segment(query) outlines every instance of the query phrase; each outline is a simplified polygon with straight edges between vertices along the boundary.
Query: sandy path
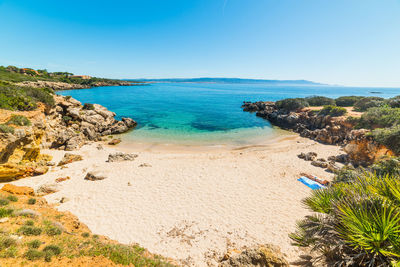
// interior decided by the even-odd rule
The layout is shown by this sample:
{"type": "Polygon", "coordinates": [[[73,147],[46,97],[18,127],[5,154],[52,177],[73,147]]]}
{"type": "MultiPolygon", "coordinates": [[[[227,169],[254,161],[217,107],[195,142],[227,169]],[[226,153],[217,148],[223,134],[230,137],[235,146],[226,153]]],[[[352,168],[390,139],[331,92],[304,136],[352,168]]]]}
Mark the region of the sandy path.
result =
{"type": "MultiPolygon", "coordinates": [[[[203,152],[177,151],[138,151],[139,157],[133,161],[117,163],[105,163],[108,154],[116,150],[112,148],[97,150],[95,145],[86,146],[74,153],[83,155],[84,161],[72,163],[65,170],[57,167],[45,175],[17,181],[13,184],[31,186],[35,188],[46,182],[54,183],[56,177],[71,176],[70,180],[60,183],[60,191],[46,197],[49,202],[57,203],[61,197],[68,197],[69,201],[60,205],[58,209],[71,211],[95,233],[107,236],[123,243],[138,243],[152,252],[180,260],[186,265],[204,266],[216,264],[216,260],[230,248],[239,248],[259,243],[270,243],[280,246],[290,261],[295,260],[299,254],[297,248],[291,246],[288,234],[294,230],[295,222],[307,214],[300,202],[311,190],[296,180],[300,172],[309,172],[328,179],[332,175],[295,156],[301,152],[317,151],[319,158],[340,154],[338,147],[323,145],[307,139],[295,136],[266,146],[245,148],[235,150],[203,152]],[[108,178],[101,181],[87,181],[83,179],[88,170],[100,170],[107,174],[108,178]],[[151,164],[151,167],[138,167],[143,163],[151,164]]],[[[57,162],[65,152],[59,151],[51,151],[57,162]]]]}

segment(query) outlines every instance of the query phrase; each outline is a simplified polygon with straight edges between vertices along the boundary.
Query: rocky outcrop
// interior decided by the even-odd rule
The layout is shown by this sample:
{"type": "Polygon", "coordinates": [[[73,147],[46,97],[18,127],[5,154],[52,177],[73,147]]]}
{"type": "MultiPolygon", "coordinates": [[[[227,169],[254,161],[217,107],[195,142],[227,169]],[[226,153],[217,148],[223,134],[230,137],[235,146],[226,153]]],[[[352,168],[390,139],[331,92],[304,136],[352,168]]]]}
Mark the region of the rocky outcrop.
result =
{"type": "Polygon", "coordinates": [[[65,153],[63,157],[60,161],[57,166],[61,166],[74,162],[83,160],[83,157],[80,155],[69,153],[65,153]]]}
{"type": "Polygon", "coordinates": [[[107,162],[117,162],[128,161],[132,161],[139,156],[137,154],[129,153],[116,152],[116,153],[109,154],[107,162]]]}
{"type": "Polygon", "coordinates": [[[121,122],[114,118],[116,114],[97,104],[82,105],[79,101],[69,97],[55,96],[56,103],[55,107],[48,111],[46,127],[45,141],[43,144],[44,147],[55,148],[69,151],[74,150],[79,148],[88,141],[100,141],[102,136],[124,133],[135,127],[137,123],[133,120],[129,118],[122,118],[121,122]]]}
{"type": "Polygon", "coordinates": [[[286,260],[278,247],[270,245],[261,245],[246,249],[241,252],[235,251],[231,251],[226,254],[218,266],[223,267],[234,267],[249,266],[278,267],[285,267],[290,265],[286,260]]]}
{"type": "Polygon", "coordinates": [[[33,196],[35,195],[34,191],[31,187],[23,186],[18,186],[11,184],[6,184],[0,189],[11,194],[22,195],[28,195],[33,196]]]}
{"type": "Polygon", "coordinates": [[[107,178],[106,175],[98,171],[92,171],[87,173],[84,179],[87,180],[92,181],[103,180],[107,178]]]}
{"type": "Polygon", "coordinates": [[[40,88],[51,88],[54,90],[65,90],[80,89],[84,89],[93,87],[108,86],[129,86],[133,84],[131,82],[123,81],[118,81],[114,80],[113,82],[100,81],[87,85],[70,83],[60,82],[49,81],[45,81],[41,80],[43,81],[26,81],[18,83],[15,85],[22,86],[40,88]]]}
{"type": "MultiPolygon", "coordinates": [[[[354,125],[348,122],[345,117],[332,117],[328,115],[318,115],[315,111],[308,109],[292,112],[277,108],[274,102],[246,102],[242,105],[243,111],[256,112],[256,116],[266,119],[273,124],[285,129],[291,130],[300,134],[300,136],[312,139],[322,143],[336,145],[343,145],[348,155],[349,161],[356,165],[368,165],[383,155],[393,155],[394,153],[387,148],[376,143],[371,136],[367,135],[369,131],[364,129],[358,130],[354,130],[354,125]]],[[[326,166],[322,162],[320,166],[326,166]]]]}

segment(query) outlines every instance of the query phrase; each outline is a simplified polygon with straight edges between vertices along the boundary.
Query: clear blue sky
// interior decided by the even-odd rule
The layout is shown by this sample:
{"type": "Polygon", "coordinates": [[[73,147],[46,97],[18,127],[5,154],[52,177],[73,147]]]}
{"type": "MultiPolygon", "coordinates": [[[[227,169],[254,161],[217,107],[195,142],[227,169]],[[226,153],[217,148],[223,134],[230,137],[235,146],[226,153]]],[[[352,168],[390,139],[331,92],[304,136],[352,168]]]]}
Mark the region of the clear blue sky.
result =
{"type": "Polygon", "coordinates": [[[13,65],[47,69],[51,71],[69,71],[74,73],[114,78],[209,77],[231,77],[281,79],[304,79],[333,84],[372,86],[400,86],[400,0],[198,0],[157,0],[126,1],[74,0],[64,1],[0,0],[0,65],[13,65]]]}

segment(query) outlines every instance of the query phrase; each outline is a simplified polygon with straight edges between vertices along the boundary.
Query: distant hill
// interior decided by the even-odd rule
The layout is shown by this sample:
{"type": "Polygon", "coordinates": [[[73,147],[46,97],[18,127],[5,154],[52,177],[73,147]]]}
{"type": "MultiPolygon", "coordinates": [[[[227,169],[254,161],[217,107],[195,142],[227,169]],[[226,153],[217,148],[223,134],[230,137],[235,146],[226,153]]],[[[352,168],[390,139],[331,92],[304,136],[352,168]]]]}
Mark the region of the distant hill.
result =
{"type": "Polygon", "coordinates": [[[251,84],[258,83],[278,84],[297,85],[321,85],[320,83],[316,83],[311,81],[303,80],[276,80],[256,79],[252,79],[230,78],[210,78],[207,77],[203,78],[177,78],[155,79],[135,79],[144,82],[180,82],[185,83],[183,82],[204,83],[248,83],[246,84],[253,83],[251,84]]]}

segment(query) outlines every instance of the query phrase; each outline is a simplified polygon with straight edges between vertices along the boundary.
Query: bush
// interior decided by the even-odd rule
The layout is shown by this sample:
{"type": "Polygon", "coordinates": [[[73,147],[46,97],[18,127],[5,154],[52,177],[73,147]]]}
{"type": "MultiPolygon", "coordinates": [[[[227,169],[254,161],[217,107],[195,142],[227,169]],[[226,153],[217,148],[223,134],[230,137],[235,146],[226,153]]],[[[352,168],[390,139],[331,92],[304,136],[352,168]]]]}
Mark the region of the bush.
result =
{"type": "Polygon", "coordinates": [[[83,107],[83,109],[88,110],[94,110],[95,108],[93,104],[89,103],[85,103],[83,107]]]}
{"type": "Polygon", "coordinates": [[[332,117],[342,116],[346,114],[347,112],[347,110],[346,109],[342,107],[332,106],[325,106],[323,109],[318,112],[318,115],[328,115],[332,117]]]}
{"type": "Polygon", "coordinates": [[[372,131],[372,135],[374,139],[375,140],[379,143],[386,146],[397,154],[400,154],[400,125],[397,125],[390,128],[376,129],[372,131]]]}
{"type": "Polygon", "coordinates": [[[338,183],[351,183],[357,179],[357,178],[360,174],[357,170],[349,166],[346,166],[335,172],[335,175],[333,180],[333,184],[338,183]]]}
{"type": "Polygon", "coordinates": [[[332,105],[336,105],[335,101],[334,99],[322,96],[309,96],[311,97],[307,97],[306,100],[310,106],[319,106],[332,105]]]}
{"type": "Polygon", "coordinates": [[[8,248],[15,245],[16,243],[16,239],[8,236],[0,236],[0,250],[2,250],[6,248],[8,248]]]}
{"type": "Polygon", "coordinates": [[[53,254],[54,255],[59,255],[61,252],[62,251],[60,247],[56,245],[47,245],[43,250],[43,252],[49,252],[53,254]]]}
{"type": "Polygon", "coordinates": [[[28,243],[27,244],[29,248],[34,248],[36,249],[40,247],[42,243],[40,240],[36,239],[34,240],[33,240],[28,243]]]}
{"type": "Polygon", "coordinates": [[[400,108],[380,107],[374,107],[376,108],[371,108],[361,116],[359,123],[357,125],[358,128],[374,129],[377,128],[385,128],[394,126],[400,124],[400,108]]]}
{"type": "Polygon", "coordinates": [[[36,249],[29,249],[25,254],[25,256],[27,259],[32,261],[35,260],[42,258],[44,255],[44,253],[40,251],[39,251],[36,249]]]}
{"type": "Polygon", "coordinates": [[[8,205],[9,204],[9,200],[7,199],[0,199],[0,205],[3,206],[8,205]]]}
{"type": "Polygon", "coordinates": [[[373,172],[377,175],[382,177],[387,175],[392,176],[400,176],[400,158],[392,157],[385,157],[376,162],[370,167],[373,172]]]}
{"type": "Polygon", "coordinates": [[[82,232],[82,237],[86,238],[90,236],[91,235],[87,232],[83,233],[82,232]]]}
{"type": "Polygon", "coordinates": [[[296,232],[290,235],[294,245],[308,247],[317,252],[324,258],[327,266],[389,266],[398,264],[400,259],[400,203],[400,181],[398,176],[387,176],[381,177],[368,172],[358,175],[352,183],[337,183],[326,189],[312,191],[312,195],[303,202],[313,214],[298,222],[296,232]]]}
{"type": "Polygon", "coordinates": [[[33,220],[29,220],[25,222],[25,225],[29,226],[33,226],[34,225],[34,221],[33,220]]]}
{"type": "Polygon", "coordinates": [[[23,226],[17,231],[24,235],[29,236],[37,236],[41,234],[42,233],[42,229],[37,227],[29,226],[23,226]]]}
{"type": "Polygon", "coordinates": [[[13,127],[5,125],[6,124],[0,124],[0,133],[9,133],[13,134],[15,130],[13,127]]]}
{"type": "Polygon", "coordinates": [[[343,97],[336,98],[335,101],[337,106],[345,107],[349,107],[354,106],[355,103],[361,99],[365,98],[361,96],[341,96],[343,97]]]}
{"type": "Polygon", "coordinates": [[[384,103],[384,98],[378,97],[364,97],[356,102],[354,105],[354,110],[356,111],[363,112],[369,109],[370,108],[383,106],[385,102],[384,103]]]}
{"type": "Polygon", "coordinates": [[[309,106],[308,102],[303,98],[287,98],[289,99],[284,99],[276,102],[275,105],[276,103],[277,108],[286,110],[287,111],[295,111],[309,106]]]}
{"type": "Polygon", "coordinates": [[[63,116],[62,119],[65,123],[67,123],[71,121],[73,119],[69,116],[63,116]]]}
{"type": "Polygon", "coordinates": [[[31,123],[29,119],[24,116],[20,115],[12,115],[12,116],[8,121],[6,124],[8,125],[12,124],[18,126],[27,126],[31,125],[31,123]]]}
{"type": "Polygon", "coordinates": [[[17,197],[13,195],[9,195],[8,197],[7,195],[7,198],[9,201],[16,202],[18,201],[18,198],[17,197]]]}
{"type": "Polygon", "coordinates": [[[63,232],[60,229],[54,226],[49,226],[47,227],[46,227],[45,231],[47,235],[52,236],[59,235],[63,232]]]}
{"type": "Polygon", "coordinates": [[[12,215],[14,211],[14,209],[10,208],[0,208],[0,218],[7,217],[12,215]]]}
{"type": "Polygon", "coordinates": [[[386,103],[389,104],[387,105],[393,108],[400,108],[400,95],[393,98],[391,98],[387,100],[386,99],[386,103]]]}
{"type": "Polygon", "coordinates": [[[29,201],[27,203],[31,205],[34,205],[36,203],[36,199],[35,198],[31,198],[27,200],[29,201]]]}

